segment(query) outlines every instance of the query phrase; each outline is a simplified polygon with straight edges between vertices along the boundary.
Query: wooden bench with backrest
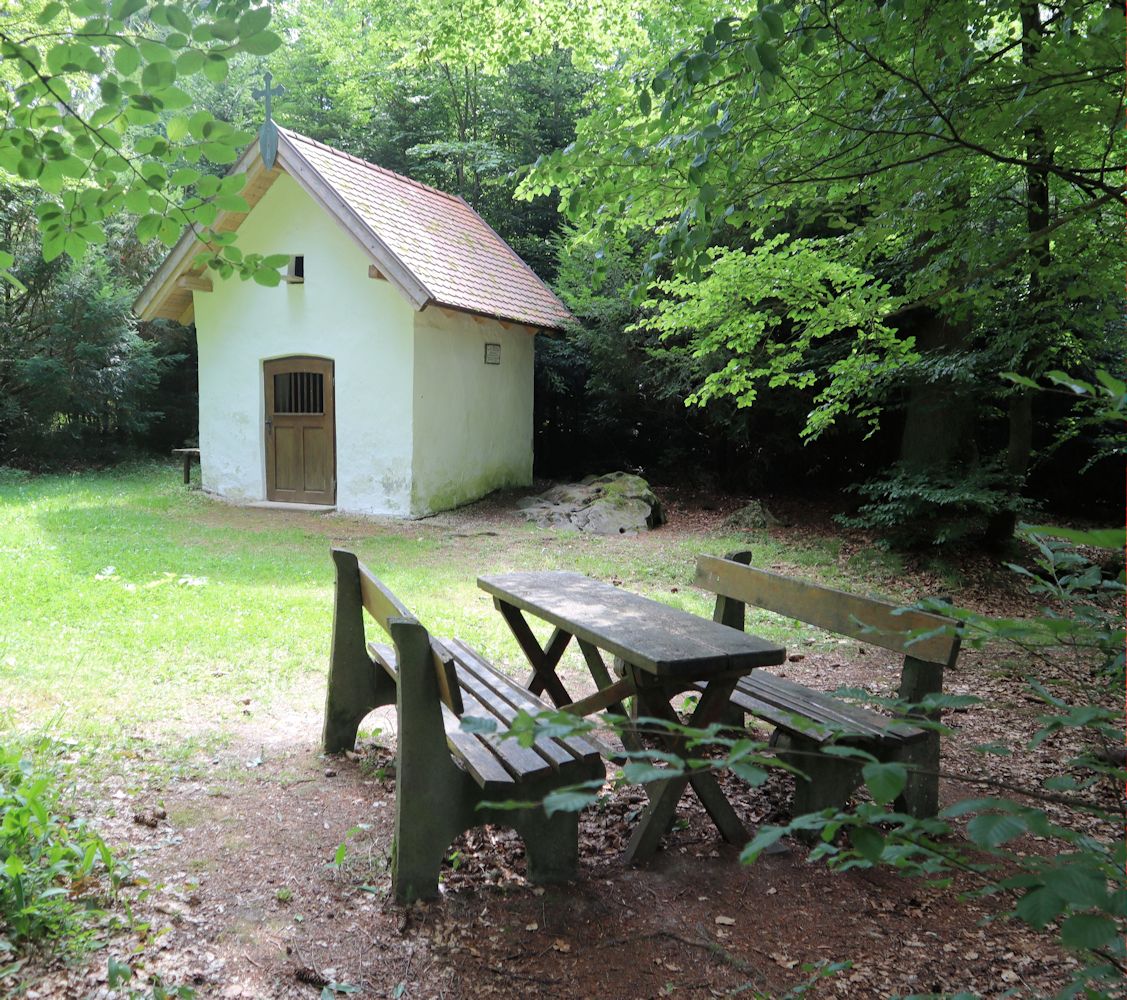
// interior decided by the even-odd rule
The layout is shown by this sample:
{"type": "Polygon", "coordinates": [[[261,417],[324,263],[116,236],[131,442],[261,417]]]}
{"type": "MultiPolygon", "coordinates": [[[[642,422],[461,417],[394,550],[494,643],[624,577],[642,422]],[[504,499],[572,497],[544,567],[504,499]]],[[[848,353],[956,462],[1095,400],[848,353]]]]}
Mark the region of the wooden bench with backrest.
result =
{"type": "Polygon", "coordinates": [[[531,714],[552,709],[460,641],[434,639],[405,607],[350,551],[332,550],[337,573],[331,659],[323,737],[325,752],[336,753],[353,748],[361,719],[378,706],[396,704],[397,729],[396,821],[392,858],[393,894],[400,904],[437,895],[439,870],[451,842],[464,830],[490,822],[515,828],[525,842],[528,878],[540,882],[566,881],[576,875],[578,851],[578,815],[560,811],[549,817],[539,804],[513,809],[495,809],[481,804],[519,801],[537,803],[552,790],[606,776],[598,748],[581,737],[537,738],[530,747],[500,736],[522,709],[531,714]],[[494,720],[499,734],[463,732],[459,721],[467,715],[494,720]],[[365,609],[392,643],[366,643],[363,613],[365,609]]]}
{"type": "MultiPolygon", "coordinates": [[[[844,805],[860,781],[861,762],[821,752],[830,744],[860,747],[882,761],[901,761],[909,766],[908,784],[895,805],[916,817],[933,817],[938,811],[939,732],[912,724],[912,716],[896,719],[868,710],[761,669],[740,680],[730,704],[741,720],[750,715],[766,720],[776,727],[772,739],[780,753],[792,752],[791,762],[805,774],[797,779],[794,809],[796,815],[844,805]]],[[[860,641],[904,654],[898,697],[902,702],[918,704],[929,694],[942,692],[944,670],[955,665],[960,642],[951,619],[793,579],[749,566],[752,554],[740,551],[725,558],[699,557],[696,575],[696,585],[717,595],[714,620],[743,630],[746,605],[763,609],[860,641]]],[[[918,710],[915,718],[937,719],[937,713],[918,710]]]]}

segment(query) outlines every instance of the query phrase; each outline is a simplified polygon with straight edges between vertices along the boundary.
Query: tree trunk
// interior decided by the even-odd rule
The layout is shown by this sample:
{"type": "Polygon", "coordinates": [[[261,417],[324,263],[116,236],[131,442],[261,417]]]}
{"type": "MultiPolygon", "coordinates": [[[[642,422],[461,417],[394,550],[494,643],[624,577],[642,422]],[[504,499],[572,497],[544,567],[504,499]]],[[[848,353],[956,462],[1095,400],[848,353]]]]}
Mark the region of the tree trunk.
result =
{"type": "MultiPolygon", "coordinates": [[[[973,398],[946,381],[918,380],[910,388],[900,449],[900,465],[907,472],[935,472],[942,469],[965,467],[975,463],[977,456],[974,439],[975,408],[973,398]]],[[[969,320],[953,322],[931,309],[917,313],[918,319],[910,326],[920,352],[924,357],[964,347],[968,339],[971,325],[969,320]]]]}
{"type": "MultiPolygon", "coordinates": [[[[1052,261],[1050,240],[1047,231],[1050,221],[1049,167],[1052,157],[1043,125],[1035,122],[1027,131],[1026,205],[1027,229],[1030,239],[1030,264],[1026,310],[1030,326],[1033,330],[1032,341],[1025,348],[1025,357],[1036,357],[1042,314],[1045,303],[1045,278],[1052,261]]],[[[1032,455],[1033,397],[1029,390],[1020,387],[1011,397],[1009,408],[1009,435],[1006,456],[1006,470],[1018,491],[1024,483],[1032,455]]],[[[1044,28],[1037,3],[1022,2],[1020,10],[1022,30],[1022,63],[1027,70],[1032,69],[1043,40],[1044,28]]],[[[988,539],[998,544],[1012,537],[1016,522],[1016,513],[1009,511],[994,515],[988,526],[988,539]]]]}

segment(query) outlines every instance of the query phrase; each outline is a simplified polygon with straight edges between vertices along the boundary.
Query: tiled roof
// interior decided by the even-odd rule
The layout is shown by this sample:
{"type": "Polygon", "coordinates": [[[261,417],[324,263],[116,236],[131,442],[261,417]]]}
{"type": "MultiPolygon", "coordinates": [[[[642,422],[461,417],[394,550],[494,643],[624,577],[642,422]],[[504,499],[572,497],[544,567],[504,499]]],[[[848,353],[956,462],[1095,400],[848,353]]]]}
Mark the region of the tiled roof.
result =
{"type": "Polygon", "coordinates": [[[281,129],[283,136],[418,281],[436,304],[542,327],[557,328],[572,317],[560,300],[464,200],[337,150],[289,130],[281,129]]]}

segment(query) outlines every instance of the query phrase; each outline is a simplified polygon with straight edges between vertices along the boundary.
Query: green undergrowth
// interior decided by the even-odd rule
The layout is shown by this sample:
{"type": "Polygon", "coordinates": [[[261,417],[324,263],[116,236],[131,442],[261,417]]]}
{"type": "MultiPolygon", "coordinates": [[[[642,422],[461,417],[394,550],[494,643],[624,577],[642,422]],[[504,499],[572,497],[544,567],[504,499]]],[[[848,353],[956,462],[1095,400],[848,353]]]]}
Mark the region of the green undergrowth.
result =
{"type": "Polygon", "coordinates": [[[20,741],[9,738],[0,744],[0,983],[19,970],[21,952],[30,944],[43,941],[56,942],[75,952],[94,946],[99,928],[105,927],[112,898],[128,869],[115,859],[106,843],[85,821],[72,813],[68,747],[46,739],[20,741]]]}

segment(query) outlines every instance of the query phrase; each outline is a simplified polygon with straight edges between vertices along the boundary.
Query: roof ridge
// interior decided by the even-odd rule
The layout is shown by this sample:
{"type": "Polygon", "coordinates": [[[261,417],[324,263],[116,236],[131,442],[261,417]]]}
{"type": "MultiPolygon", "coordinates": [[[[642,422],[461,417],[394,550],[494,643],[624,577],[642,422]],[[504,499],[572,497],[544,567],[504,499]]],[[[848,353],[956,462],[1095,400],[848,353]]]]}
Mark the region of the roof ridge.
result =
{"type": "Polygon", "coordinates": [[[453,201],[462,201],[461,197],[426,184],[415,179],[349,153],[282,126],[278,126],[279,130],[289,137],[309,144],[319,148],[330,154],[347,160],[369,169],[414,186],[430,193],[439,195],[453,201]]]}

